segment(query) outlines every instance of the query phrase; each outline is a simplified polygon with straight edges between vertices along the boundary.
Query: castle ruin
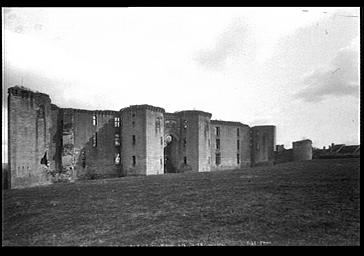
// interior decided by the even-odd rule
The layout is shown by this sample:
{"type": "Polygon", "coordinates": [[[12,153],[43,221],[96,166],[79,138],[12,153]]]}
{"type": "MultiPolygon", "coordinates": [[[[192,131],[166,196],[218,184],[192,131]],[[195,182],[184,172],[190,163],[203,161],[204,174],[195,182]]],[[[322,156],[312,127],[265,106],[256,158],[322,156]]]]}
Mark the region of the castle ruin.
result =
{"type": "Polygon", "coordinates": [[[139,175],[151,175],[182,172],[204,172],[234,169],[266,164],[273,164],[275,144],[275,126],[258,126],[250,127],[239,122],[211,120],[211,113],[195,110],[190,110],[168,113],[162,108],[149,105],[133,105],[117,111],[107,110],[85,110],[69,108],[60,108],[52,103],[49,95],[37,92],[21,87],[16,86],[8,89],[8,129],[9,165],[10,173],[8,183],[11,188],[21,188],[47,184],[63,180],[90,179],[139,175]]]}

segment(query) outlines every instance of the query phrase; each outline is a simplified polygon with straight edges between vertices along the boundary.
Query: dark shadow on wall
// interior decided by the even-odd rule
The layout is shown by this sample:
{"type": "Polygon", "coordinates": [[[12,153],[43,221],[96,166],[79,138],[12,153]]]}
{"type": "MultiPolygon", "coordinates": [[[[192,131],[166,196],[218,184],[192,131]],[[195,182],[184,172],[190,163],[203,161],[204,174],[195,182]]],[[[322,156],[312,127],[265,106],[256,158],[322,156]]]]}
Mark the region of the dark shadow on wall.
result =
{"type": "Polygon", "coordinates": [[[62,170],[62,146],[63,122],[63,113],[62,109],[59,109],[57,114],[56,121],[56,131],[52,138],[51,139],[52,144],[55,145],[54,156],[53,154],[52,160],[54,161],[55,165],[55,169],[58,173],[59,172],[62,170]]]}
{"type": "Polygon", "coordinates": [[[164,173],[176,173],[177,171],[176,162],[178,165],[178,141],[175,135],[170,134],[166,137],[171,139],[169,140],[171,141],[166,142],[167,145],[164,148],[164,173]]]}
{"type": "Polygon", "coordinates": [[[75,152],[76,160],[74,168],[77,179],[96,179],[118,177],[125,176],[121,160],[118,163],[115,162],[118,153],[120,160],[121,158],[121,138],[119,141],[119,146],[115,145],[115,134],[121,131],[120,127],[114,127],[114,118],[111,118],[110,120],[97,130],[96,142],[96,146],[94,146],[94,137],[92,136],[88,138],[86,142],[78,152],[75,152]]]}
{"type": "MultiPolygon", "coordinates": [[[[96,131],[96,127],[91,128],[81,120],[74,122],[74,118],[75,112],[65,109],[59,108],[53,121],[57,124],[52,132],[51,144],[53,148],[49,159],[54,161],[55,165],[55,170],[50,170],[53,177],[53,182],[66,182],[73,179],[91,179],[117,177],[124,176],[122,170],[122,163],[115,164],[115,158],[120,152],[121,145],[115,146],[115,134],[120,132],[120,127],[114,127],[114,116],[111,117],[97,130],[96,147],[93,146],[94,140],[93,136],[96,131]],[[74,134],[75,130],[78,132],[87,132],[87,138],[79,134],[74,134]]],[[[92,118],[92,113],[89,117],[92,118]]]]}
{"type": "Polygon", "coordinates": [[[6,163],[2,163],[2,190],[5,190],[10,188],[10,172],[9,165],[6,163]]]}

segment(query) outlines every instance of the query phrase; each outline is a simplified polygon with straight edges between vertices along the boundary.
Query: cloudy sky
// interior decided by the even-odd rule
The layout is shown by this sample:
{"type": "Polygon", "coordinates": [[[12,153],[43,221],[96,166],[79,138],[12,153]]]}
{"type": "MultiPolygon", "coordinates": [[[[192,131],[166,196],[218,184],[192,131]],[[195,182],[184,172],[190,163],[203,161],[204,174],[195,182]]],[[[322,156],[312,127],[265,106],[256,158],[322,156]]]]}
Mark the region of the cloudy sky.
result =
{"type": "MultiPolygon", "coordinates": [[[[359,143],[359,18],[359,8],[260,8],[3,8],[3,89],[16,85],[20,85],[49,94],[53,102],[60,107],[118,110],[126,106],[137,104],[149,104],[162,107],[168,112],[190,109],[197,109],[212,113],[214,119],[238,121],[250,125],[277,125],[277,143],[290,148],[292,141],[308,138],[312,140],[315,147],[327,146],[330,142],[352,144],[359,143]]],[[[6,115],[3,119],[3,151],[6,144],[6,115]]],[[[3,98],[3,112],[6,111],[6,98],[3,98]]]]}

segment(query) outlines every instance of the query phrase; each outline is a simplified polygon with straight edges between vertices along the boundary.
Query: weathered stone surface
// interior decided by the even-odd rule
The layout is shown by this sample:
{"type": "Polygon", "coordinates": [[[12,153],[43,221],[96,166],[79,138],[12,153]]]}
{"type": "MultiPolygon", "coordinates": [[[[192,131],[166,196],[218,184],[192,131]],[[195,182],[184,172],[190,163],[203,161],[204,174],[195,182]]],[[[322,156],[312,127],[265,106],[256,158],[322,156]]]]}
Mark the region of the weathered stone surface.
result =
{"type": "Polygon", "coordinates": [[[67,108],[60,108],[52,104],[48,95],[13,86],[9,91],[9,163],[11,187],[16,188],[61,182],[70,182],[80,179],[90,179],[136,175],[152,175],[170,172],[207,172],[213,170],[226,170],[267,163],[273,163],[275,143],[275,126],[257,126],[252,128],[239,122],[211,120],[211,113],[195,110],[188,110],[167,114],[163,108],[147,105],[133,105],[117,111],[86,110],[67,108]],[[220,153],[221,159],[220,164],[216,165],[216,153],[220,153]],[[216,148],[216,140],[220,139],[220,148],[216,148]],[[220,128],[220,134],[216,136],[216,127],[220,128]]]}

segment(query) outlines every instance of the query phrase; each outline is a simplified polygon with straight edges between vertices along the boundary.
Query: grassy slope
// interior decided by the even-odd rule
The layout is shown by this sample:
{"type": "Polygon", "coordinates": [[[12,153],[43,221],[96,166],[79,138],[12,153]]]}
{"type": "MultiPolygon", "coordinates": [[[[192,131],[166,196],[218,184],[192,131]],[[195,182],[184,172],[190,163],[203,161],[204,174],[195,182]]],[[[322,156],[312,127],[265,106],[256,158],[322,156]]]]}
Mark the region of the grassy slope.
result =
{"type": "Polygon", "coordinates": [[[57,184],[52,186],[26,189],[5,191],[3,211],[3,245],[199,245],[250,245],[260,241],[273,245],[354,245],[359,244],[360,219],[359,214],[359,159],[338,159],[336,160],[316,160],[305,162],[280,164],[273,167],[260,167],[251,169],[205,173],[173,174],[143,177],[128,177],[116,179],[89,181],[72,184],[57,184]]]}

